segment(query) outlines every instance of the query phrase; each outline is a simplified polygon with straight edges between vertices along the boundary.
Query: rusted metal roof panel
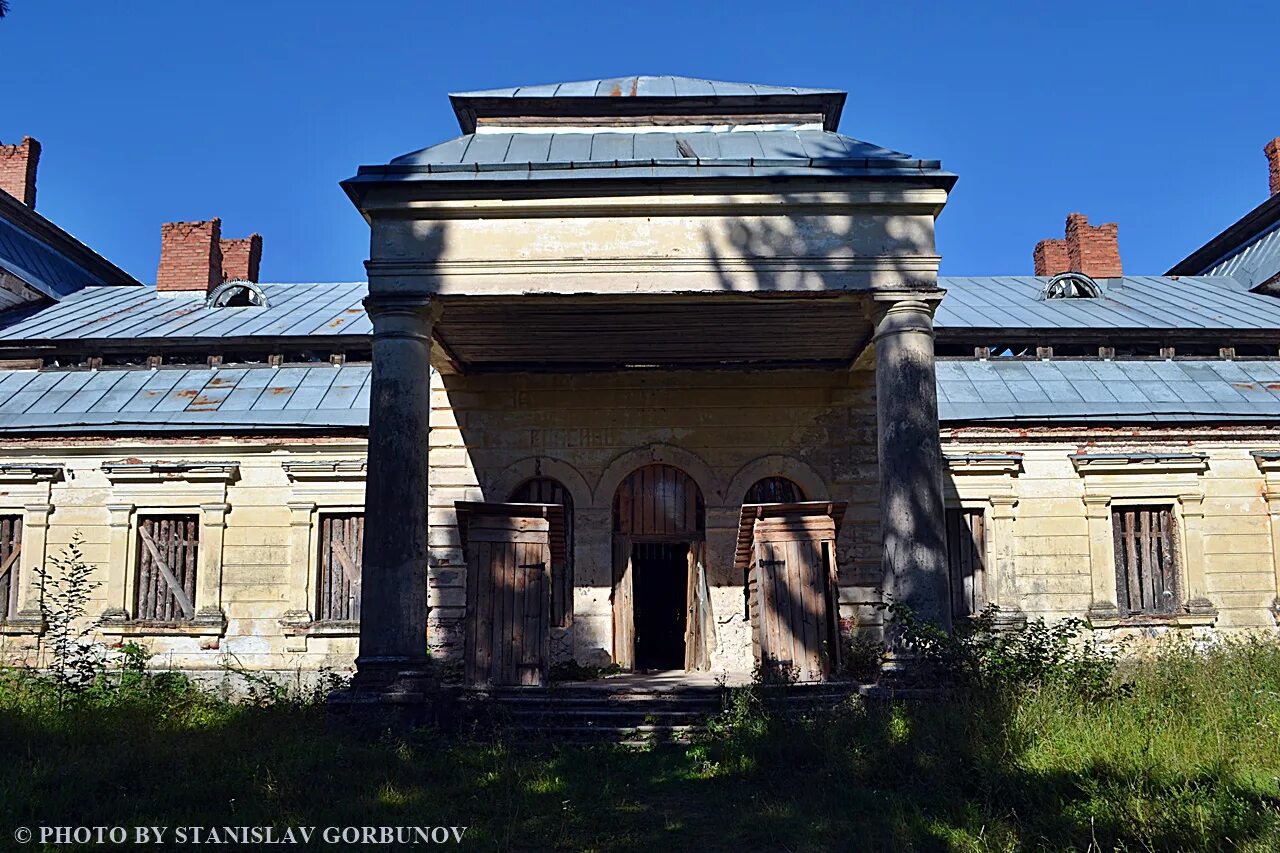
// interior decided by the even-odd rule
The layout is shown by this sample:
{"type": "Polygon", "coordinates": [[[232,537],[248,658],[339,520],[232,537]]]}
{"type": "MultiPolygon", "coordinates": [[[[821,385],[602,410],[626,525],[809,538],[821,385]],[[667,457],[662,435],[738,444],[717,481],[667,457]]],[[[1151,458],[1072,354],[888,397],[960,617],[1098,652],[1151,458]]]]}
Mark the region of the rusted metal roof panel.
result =
{"type": "Polygon", "coordinates": [[[946,424],[1018,421],[1063,422],[1280,421],[1280,360],[1234,361],[1217,360],[1113,361],[1077,360],[1046,361],[943,359],[937,362],[940,420],[946,424]]]}
{"type": "Polygon", "coordinates": [[[1261,330],[1280,329],[1280,299],[1247,291],[1236,279],[1224,276],[1171,277],[1165,276],[1135,276],[1101,280],[1104,295],[1100,298],[1044,299],[1041,294],[1049,279],[1029,276],[998,277],[939,277],[939,286],[948,291],[937,312],[936,325],[942,329],[988,328],[999,329],[1075,330],[1090,329],[1234,329],[1261,330]]]}
{"type": "Polygon", "coordinates": [[[195,433],[230,429],[263,430],[334,428],[359,428],[367,425],[369,364],[338,366],[321,365],[216,369],[134,368],[116,370],[6,371],[0,374],[0,432],[71,432],[161,431],[195,433]]]}

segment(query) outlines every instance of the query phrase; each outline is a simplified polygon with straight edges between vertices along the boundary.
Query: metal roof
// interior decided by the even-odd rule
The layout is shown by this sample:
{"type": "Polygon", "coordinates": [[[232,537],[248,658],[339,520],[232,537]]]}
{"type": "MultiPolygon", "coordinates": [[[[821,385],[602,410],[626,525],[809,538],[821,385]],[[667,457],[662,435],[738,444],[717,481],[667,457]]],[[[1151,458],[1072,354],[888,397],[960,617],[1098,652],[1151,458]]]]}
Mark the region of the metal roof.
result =
{"type": "MultiPolygon", "coordinates": [[[[67,296],[61,303],[0,314],[0,345],[57,340],[100,340],[115,341],[216,339],[371,335],[372,327],[360,302],[367,293],[366,282],[304,284],[270,283],[260,285],[271,303],[266,307],[206,308],[202,295],[159,296],[153,287],[89,287],[67,296]]],[[[1101,281],[1105,296],[1099,299],[1041,299],[1046,278],[1008,276],[1004,277],[941,277],[938,284],[948,291],[938,310],[935,325],[941,330],[988,329],[1067,330],[1131,329],[1160,330],[1280,330],[1280,298],[1251,293],[1237,279],[1229,277],[1128,277],[1101,281]]]]}
{"type": "Polygon", "coordinates": [[[839,90],[729,82],[668,75],[634,75],[630,76],[591,80],[511,87],[450,93],[450,98],[569,98],[592,97],[665,97],[750,96],[845,94],[839,90]]]}
{"type": "MultiPolygon", "coordinates": [[[[337,429],[362,429],[367,426],[370,364],[202,369],[13,370],[0,372],[0,432],[16,433],[161,431],[185,433],[337,429]]],[[[1006,360],[940,359],[937,364],[940,419],[944,424],[1022,422],[1280,422],[1280,361],[1192,361],[1006,360]]]]}
{"type": "Polygon", "coordinates": [[[948,292],[937,310],[936,325],[941,329],[990,328],[1013,329],[1175,329],[1179,330],[1214,329],[1280,329],[1280,298],[1251,293],[1239,280],[1225,276],[1208,277],[1128,276],[1120,279],[1099,279],[1104,294],[1102,298],[1044,299],[1040,296],[1049,278],[1027,276],[996,277],[939,277],[938,284],[948,292]]]}
{"type": "Polygon", "coordinates": [[[1206,270],[1206,274],[1232,276],[1251,289],[1266,283],[1280,274],[1280,221],[1270,230],[1262,234],[1232,254],[1214,264],[1206,270]]]}
{"type": "Polygon", "coordinates": [[[359,183],[388,181],[486,181],[650,179],[725,177],[847,176],[935,178],[949,187],[956,177],[942,170],[938,160],[923,160],[817,127],[810,129],[723,129],[683,132],[602,130],[598,132],[484,132],[469,134],[395,158],[385,166],[361,166],[357,176],[343,183],[350,193],[359,183]]]}
{"type": "Polygon", "coordinates": [[[1000,360],[941,359],[936,363],[940,418],[943,423],[1019,421],[1102,422],[1229,421],[1280,421],[1280,361],[1166,360],[1118,361],[1084,360],[1000,360]]]}
{"type": "Polygon", "coordinates": [[[34,371],[22,370],[0,372],[0,432],[109,432],[134,431],[207,432],[286,429],[364,428],[367,424],[371,365],[365,364],[339,366],[302,366],[201,369],[180,368],[34,371]]]}
{"type": "Polygon", "coordinates": [[[49,220],[7,194],[0,192],[0,268],[22,280],[44,295],[56,300],[89,285],[138,285],[135,280],[49,220]]]}
{"type": "Polygon", "coordinates": [[[153,286],[127,288],[95,287],[82,289],[56,304],[0,316],[0,342],[94,339],[128,341],[147,339],[177,340],[200,338],[234,339],[259,337],[368,336],[373,329],[361,303],[368,290],[365,282],[314,284],[260,284],[270,303],[266,306],[207,308],[203,292],[178,295],[159,295],[153,286]]]}
{"type": "Polygon", "coordinates": [[[766,116],[819,117],[825,130],[836,131],[847,93],[837,90],[726,82],[675,76],[634,76],[453,93],[449,97],[463,133],[473,133],[479,124],[530,123],[562,124],[570,118],[587,119],[593,124],[635,120],[642,124],[668,124],[673,117],[718,117],[747,116],[756,123],[766,116]]]}
{"type": "Polygon", "coordinates": [[[1280,274],[1280,194],[1274,194],[1170,269],[1168,275],[1193,275],[1224,274],[1237,276],[1248,288],[1257,287],[1280,274]]]}

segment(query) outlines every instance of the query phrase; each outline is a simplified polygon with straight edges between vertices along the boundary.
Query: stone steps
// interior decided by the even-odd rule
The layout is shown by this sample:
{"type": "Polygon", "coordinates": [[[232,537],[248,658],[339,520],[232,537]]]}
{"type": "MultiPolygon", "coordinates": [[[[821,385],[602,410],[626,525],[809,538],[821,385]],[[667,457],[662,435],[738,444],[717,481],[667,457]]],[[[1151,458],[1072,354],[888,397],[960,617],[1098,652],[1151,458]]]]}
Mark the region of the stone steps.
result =
{"type": "MultiPolygon", "coordinates": [[[[664,686],[652,689],[627,685],[612,686],[606,681],[592,684],[557,685],[547,688],[501,688],[470,692],[465,700],[472,716],[479,724],[523,739],[609,742],[625,744],[686,743],[704,729],[706,721],[723,710],[731,690],[716,686],[664,686]]],[[[762,689],[762,700],[771,708],[797,714],[832,707],[863,691],[861,686],[848,681],[762,689]]]]}

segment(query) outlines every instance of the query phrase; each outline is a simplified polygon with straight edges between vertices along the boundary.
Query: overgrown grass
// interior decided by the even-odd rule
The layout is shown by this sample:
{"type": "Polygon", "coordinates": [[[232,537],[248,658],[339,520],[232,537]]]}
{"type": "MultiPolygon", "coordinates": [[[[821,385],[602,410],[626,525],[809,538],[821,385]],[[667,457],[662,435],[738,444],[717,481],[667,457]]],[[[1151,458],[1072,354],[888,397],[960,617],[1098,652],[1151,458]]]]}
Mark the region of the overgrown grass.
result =
{"type": "Polygon", "coordinates": [[[0,848],[8,848],[12,827],[50,825],[333,825],[467,825],[466,847],[499,850],[1022,850],[1035,849],[1280,850],[1280,645],[1244,638],[1201,650],[1173,643],[1110,674],[1106,690],[1083,690],[1068,678],[1024,679],[960,690],[949,702],[846,707],[803,720],[771,715],[752,691],[739,691],[703,743],[643,751],[446,739],[430,732],[364,742],[326,730],[323,707],[305,697],[280,695],[254,704],[233,704],[201,691],[176,674],[99,681],[69,702],[34,674],[9,670],[0,675],[0,848]]]}

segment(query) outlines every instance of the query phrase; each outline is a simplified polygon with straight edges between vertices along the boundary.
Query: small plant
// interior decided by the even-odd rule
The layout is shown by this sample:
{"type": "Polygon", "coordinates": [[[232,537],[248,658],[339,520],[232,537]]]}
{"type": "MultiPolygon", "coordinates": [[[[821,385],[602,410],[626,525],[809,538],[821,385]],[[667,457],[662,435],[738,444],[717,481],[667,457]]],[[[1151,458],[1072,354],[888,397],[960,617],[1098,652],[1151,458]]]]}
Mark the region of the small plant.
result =
{"type": "Polygon", "coordinates": [[[94,569],[84,561],[81,534],[77,532],[59,555],[51,559],[54,572],[42,565],[35,568],[38,583],[40,612],[46,627],[44,646],[49,655],[43,675],[54,684],[60,705],[65,705],[69,698],[86,690],[104,673],[106,666],[105,646],[90,639],[100,623],[99,619],[86,620],[87,608],[93,592],[101,583],[90,578],[94,569]]]}
{"type": "Polygon", "coordinates": [[[863,683],[873,683],[878,680],[885,654],[884,643],[879,639],[863,633],[856,633],[845,638],[841,663],[841,669],[844,675],[863,683]]]}
{"type": "Polygon", "coordinates": [[[1050,624],[1041,619],[1028,622],[1020,631],[998,631],[996,625],[999,609],[992,604],[970,620],[961,621],[950,634],[936,624],[920,618],[909,606],[896,603],[886,605],[901,645],[960,684],[990,690],[1011,690],[1055,683],[1070,687],[1087,696],[1099,696],[1111,690],[1118,658],[1085,635],[1087,625],[1083,620],[1071,618],[1050,624]]]}
{"type": "Polygon", "coordinates": [[[766,658],[765,660],[757,662],[753,669],[752,676],[753,684],[767,686],[778,686],[787,687],[796,684],[799,680],[800,671],[798,666],[789,661],[785,661],[774,658],[766,658]]]}

